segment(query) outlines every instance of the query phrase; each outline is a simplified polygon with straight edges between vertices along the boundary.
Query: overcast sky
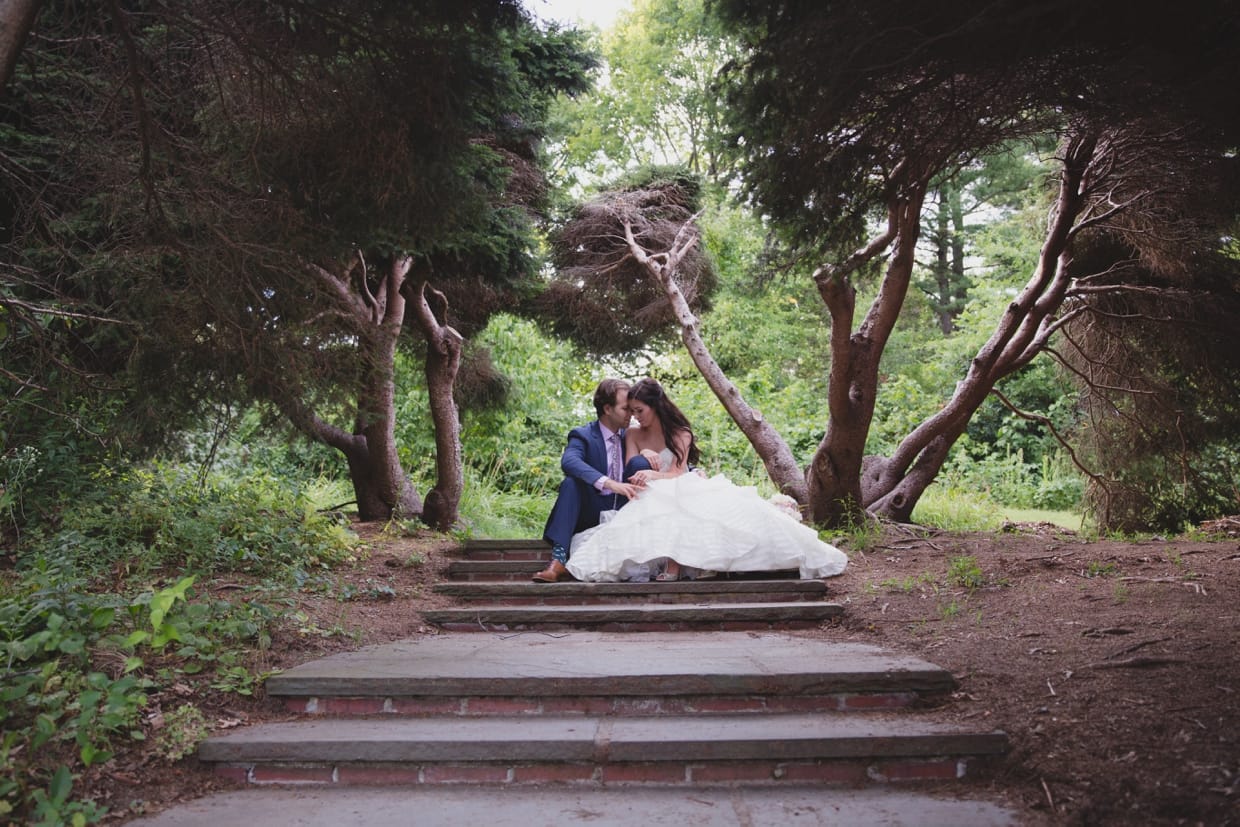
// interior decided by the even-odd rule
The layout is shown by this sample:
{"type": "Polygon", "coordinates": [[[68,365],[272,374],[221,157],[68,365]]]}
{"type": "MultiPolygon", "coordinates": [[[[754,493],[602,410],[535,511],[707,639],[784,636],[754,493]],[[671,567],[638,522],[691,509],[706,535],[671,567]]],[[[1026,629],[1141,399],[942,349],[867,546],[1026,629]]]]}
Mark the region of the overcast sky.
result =
{"type": "Polygon", "coordinates": [[[633,0],[522,0],[527,8],[540,18],[548,20],[555,20],[569,24],[581,22],[596,25],[601,29],[605,28],[612,22],[619,11],[630,6],[633,0]]]}

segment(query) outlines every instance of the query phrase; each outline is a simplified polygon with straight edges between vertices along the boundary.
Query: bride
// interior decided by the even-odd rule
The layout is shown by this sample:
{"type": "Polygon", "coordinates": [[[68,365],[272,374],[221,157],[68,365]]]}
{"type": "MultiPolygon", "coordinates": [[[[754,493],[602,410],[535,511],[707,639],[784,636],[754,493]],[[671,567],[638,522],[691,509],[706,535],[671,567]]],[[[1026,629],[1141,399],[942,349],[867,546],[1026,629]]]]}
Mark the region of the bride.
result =
{"type": "Polygon", "coordinates": [[[637,484],[641,493],[610,519],[573,537],[567,568],[576,579],[587,581],[645,580],[653,569],[664,569],[655,579],[675,579],[700,573],[798,569],[802,578],[819,578],[839,574],[846,568],[847,557],[837,549],[819,540],[816,532],[759,495],[753,486],[736,486],[721,474],[708,478],[689,470],[700,458],[690,423],[657,381],[646,377],[632,386],[628,398],[629,414],[638,423],[625,433],[625,481],[637,484]]]}

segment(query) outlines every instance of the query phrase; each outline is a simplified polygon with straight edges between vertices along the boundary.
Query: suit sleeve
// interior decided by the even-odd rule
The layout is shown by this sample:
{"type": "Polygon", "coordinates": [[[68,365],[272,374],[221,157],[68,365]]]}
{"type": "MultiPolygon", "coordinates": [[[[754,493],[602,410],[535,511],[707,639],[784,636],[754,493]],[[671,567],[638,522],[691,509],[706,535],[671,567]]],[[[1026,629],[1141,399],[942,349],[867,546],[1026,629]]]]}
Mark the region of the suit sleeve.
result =
{"type": "Polygon", "coordinates": [[[589,443],[588,432],[587,428],[576,428],[569,433],[567,445],[561,458],[561,468],[566,476],[577,479],[592,487],[605,475],[588,461],[589,451],[589,443]]]}

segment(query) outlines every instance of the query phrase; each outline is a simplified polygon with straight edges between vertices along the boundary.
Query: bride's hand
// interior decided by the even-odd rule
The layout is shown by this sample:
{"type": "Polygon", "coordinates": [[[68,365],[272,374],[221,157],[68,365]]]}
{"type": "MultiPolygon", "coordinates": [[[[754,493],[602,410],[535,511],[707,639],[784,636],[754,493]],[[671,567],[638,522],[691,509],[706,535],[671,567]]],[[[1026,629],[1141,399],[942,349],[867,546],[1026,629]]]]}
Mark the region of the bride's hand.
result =
{"type": "Polygon", "coordinates": [[[657,471],[661,470],[661,461],[658,453],[650,449],[642,449],[639,454],[648,461],[652,470],[657,471]]]}
{"type": "Polygon", "coordinates": [[[629,479],[632,483],[643,487],[650,481],[655,478],[655,471],[642,470],[634,473],[629,479]]]}

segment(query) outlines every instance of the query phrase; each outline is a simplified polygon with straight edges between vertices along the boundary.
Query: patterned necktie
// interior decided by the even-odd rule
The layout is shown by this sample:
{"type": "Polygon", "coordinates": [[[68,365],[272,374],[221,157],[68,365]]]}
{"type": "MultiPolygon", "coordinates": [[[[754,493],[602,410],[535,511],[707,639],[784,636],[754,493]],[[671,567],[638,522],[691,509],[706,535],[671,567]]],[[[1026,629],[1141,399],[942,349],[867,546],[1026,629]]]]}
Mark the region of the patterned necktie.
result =
{"type": "Polygon", "coordinates": [[[608,477],[615,481],[619,482],[622,474],[622,470],[619,459],[619,440],[618,435],[614,434],[608,438],[609,468],[608,477]]]}

